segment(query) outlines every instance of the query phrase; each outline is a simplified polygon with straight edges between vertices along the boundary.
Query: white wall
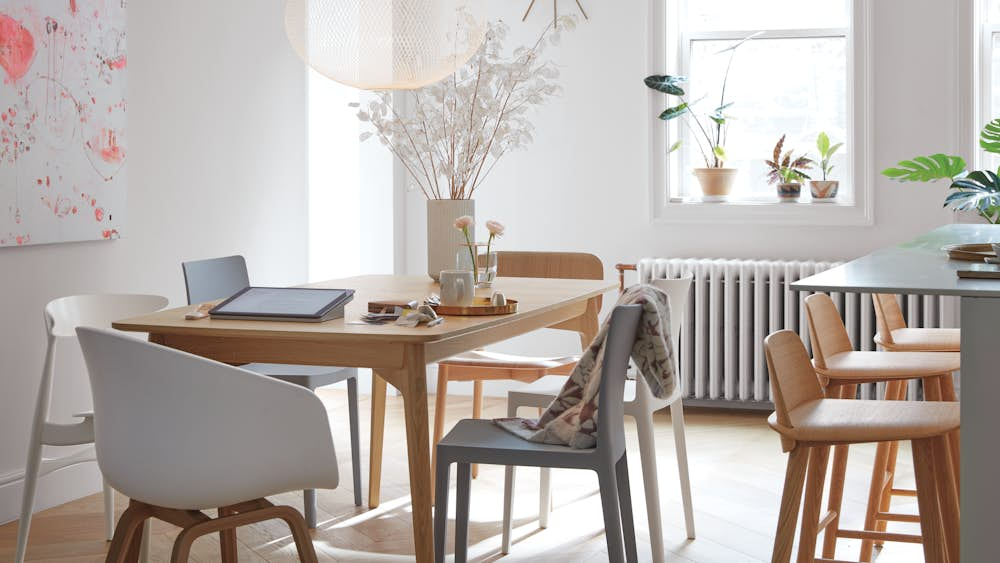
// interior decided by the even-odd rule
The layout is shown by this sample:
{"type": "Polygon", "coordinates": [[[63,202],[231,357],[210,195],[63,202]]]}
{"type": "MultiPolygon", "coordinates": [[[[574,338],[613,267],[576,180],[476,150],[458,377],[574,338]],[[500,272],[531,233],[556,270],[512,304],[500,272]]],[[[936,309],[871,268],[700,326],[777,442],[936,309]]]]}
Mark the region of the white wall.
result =
{"type": "MultiPolygon", "coordinates": [[[[62,295],[96,292],[150,292],[168,296],[174,306],[185,303],[180,261],[241,252],[247,257],[253,282],[264,284],[302,283],[307,275],[305,69],[287,44],[283,31],[283,3],[276,0],[263,2],[175,0],[131,2],[128,9],[129,92],[128,193],[127,225],[118,241],[0,249],[0,426],[0,475],[23,470],[26,443],[44,348],[42,309],[48,300],[62,295]]],[[[39,508],[100,490],[94,463],[52,475],[41,482],[39,508]]],[[[59,368],[53,410],[64,415],[90,407],[89,390],[78,354],[68,354],[59,368]]],[[[0,522],[16,518],[20,499],[20,485],[0,488],[0,522]]]]}
{"type": "MultiPolygon", "coordinates": [[[[595,252],[604,261],[610,279],[616,262],[633,262],[645,256],[817,259],[848,259],[906,239],[952,220],[950,213],[941,209],[945,185],[897,184],[873,174],[875,223],[872,227],[783,227],[764,225],[688,224],[654,224],[649,221],[650,181],[648,125],[656,117],[650,113],[643,76],[675,70],[649,67],[649,0],[622,2],[584,2],[591,19],[563,36],[562,45],[550,54],[562,67],[563,96],[534,114],[535,142],[527,150],[507,156],[477,194],[477,220],[497,219],[509,226],[500,248],[595,252]]],[[[874,97],[871,105],[874,172],[911,155],[934,152],[968,152],[961,148],[959,111],[972,85],[957,78],[960,44],[974,34],[959,27],[957,3],[932,0],[879,0],[873,2],[872,72],[874,97]]],[[[489,2],[493,17],[501,17],[511,25],[510,43],[533,41],[551,15],[551,8],[535,9],[526,24],[520,21],[524,3],[489,2]]],[[[424,204],[418,193],[407,196],[408,232],[406,252],[408,272],[421,273],[425,269],[424,204]]],[[[556,350],[549,339],[521,340],[506,348],[548,354],[572,352],[577,344],[573,337],[559,339],[556,350]]],[[[563,11],[575,11],[574,3],[561,1],[563,11]]],[[[780,88],[780,83],[763,81],[761,88],[780,88]]]]}

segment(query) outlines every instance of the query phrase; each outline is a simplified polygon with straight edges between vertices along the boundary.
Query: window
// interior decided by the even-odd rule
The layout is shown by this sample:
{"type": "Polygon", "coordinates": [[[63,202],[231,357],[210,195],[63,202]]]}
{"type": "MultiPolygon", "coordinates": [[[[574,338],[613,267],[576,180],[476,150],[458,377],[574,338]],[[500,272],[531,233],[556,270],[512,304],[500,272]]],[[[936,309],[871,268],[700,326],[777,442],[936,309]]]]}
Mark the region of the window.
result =
{"type": "MultiPolygon", "coordinates": [[[[693,207],[715,208],[713,219],[733,208],[746,219],[765,217],[770,221],[815,223],[802,207],[822,207],[829,224],[870,224],[871,213],[867,193],[864,114],[867,82],[862,75],[868,68],[859,41],[867,41],[867,30],[857,24],[864,21],[865,0],[831,0],[804,5],[799,0],[683,0],[665,3],[671,6],[653,17],[664,24],[652,57],[658,73],[687,75],[687,99],[699,100],[696,109],[707,114],[720,105],[720,91],[730,58],[726,49],[753,33],[760,33],[736,49],[729,72],[724,99],[729,106],[728,133],[724,144],[729,159],[725,166],[739,170],[727,204],[701,204],[699,184],[690,170],[705,166],[696,133],[682,117],[665,124],[653,118],[654,169],[663,168],[662,173],[654,173],[656,215],[685,219],[668,208],[685,208],[684,216],[691,216],[693,207]],[[834,157],[832,178],[841,181],[836,203],[812,206],[807,185],[798,204],[778,204],[775,187],[767,183],[765,159],[769,159],[780,136],[786,135],[785,148],[817,159],[816,138],[824,130],[834,143],[844,141],[844,146],[834,157]],[[666,148],[680,140],[680,149],[668,155],[666,148]]],[[[678,99],[653,92],[656,113],[678,99]]],[[[703,216],[694,211],[695,221],[703,216]]]]}
{"type": "MultiPolygon", "coordinates": [[[[979,18],[982,23],[981,44],[981,75],[980,80],[982,87],[979,115],[974,126],[976,133],[983,124],[995,118],[1000,117],[1000,0],[982,0],[982,6],[979,18]]],[[[995,171],[1000,163],[1000,156],[981,152],[977,146],[976,151],[976,158],[983,160],[977,164],[995,171]]],[[[969,162],[971,166],[977,166],[973,162],[969,162]]]]}

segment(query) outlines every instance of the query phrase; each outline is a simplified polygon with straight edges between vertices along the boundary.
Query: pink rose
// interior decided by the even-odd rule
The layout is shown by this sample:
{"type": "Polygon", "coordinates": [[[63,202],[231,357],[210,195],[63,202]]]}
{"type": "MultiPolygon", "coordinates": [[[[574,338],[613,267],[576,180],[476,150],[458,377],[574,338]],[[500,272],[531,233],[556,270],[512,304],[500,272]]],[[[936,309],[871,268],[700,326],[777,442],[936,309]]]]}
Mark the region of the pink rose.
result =
{"type": "Polygon", "coordinates": [[[504,234],[505,228],[502,224],[497,221],[493,220],[488,220],[486,223],[486,227],[489,232],[495,236],[501,236],[504,234]]]}
{"type": "Polygon", "coordinates": [[[474,221],[471,216],[466,215],[458,218],[454,221],[454,226],[456,229],[463,230],[467,229],[472,225],[474,221]]]}

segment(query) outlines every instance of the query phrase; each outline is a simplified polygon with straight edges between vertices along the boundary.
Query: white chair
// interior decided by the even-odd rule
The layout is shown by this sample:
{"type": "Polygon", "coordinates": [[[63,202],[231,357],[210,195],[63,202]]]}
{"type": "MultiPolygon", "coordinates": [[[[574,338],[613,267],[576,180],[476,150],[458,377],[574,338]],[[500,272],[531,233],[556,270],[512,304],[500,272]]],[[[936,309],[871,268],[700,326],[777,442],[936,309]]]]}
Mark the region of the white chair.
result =
{"type": "MultiPolygon", "coordinates": [[[[662,562],[665,556],[658,480],[657,475],[653,412],[670,406],[687,537],[691,540],[696,538],[687,457],[682,403],[683,387],[678,374],[673,392],[668,398],[655,398],[642,378],[626,381],[624,411],[625,415],[633,417],[636,421],[651,543],[654,561],[662,562]]],[[[678,351],[678,338],[682,322],[686,314],[688,296],[693,276],[689,275],[678,279],[657,279],[649,282],[669,295],[671,308],[671,330],[674,349],[678,351]]],[[[555,390],[550,392],[512,391],[508,392],[508,416],[515,416],[519,407],[547,407],[559,391],[555,390]]],[[[544,528],[548,526],[548,517],[551,506],[551,470],[544,467],[541,471],[541,487],[539,505],[539,525],[544,528]]],[[[512,500],[506,498],[501,550],[505,554],[509,552],[511,539],[510,529],[512,500]]]]}
{"type": "MultiPolygon", "coordinates": [[[[18,530],[15,563],[24,562],[38,479],[56,470],[81,463],[95,460],[94,447],[89,447],[67,456],[56,458],[42,458],[42,446],[74,446],[94,443],[93,412],[74,415],[84,420],[71,424],[49,422],[49,414],[55,365],[56,344],[62,339],[76,338],[75,329],[79,326],[109,327],[112,321],[161,309],[169,303],[166,298],[152,295],[110,294],[106,295],[84,295],[63,297],[49,302],[44,309],[44,317],[47,334],[47,347],[32,426],[25,472],[21,512],[18,530]]],[[[113,491],[105,482],[104,489],[105,519],[106,536],[109,541],[114,533],[114,508],[113,491]]]]}
{"type": "Polygon", "coordinates": [[[279,518],[289,524],[301,561],[316,562],[315,552],[302,514],[288,506],[274,506],[263,497],[295,490],[337,487],[338,467],[326,410],[320,399],[307,389],[238,368],[103,329],[81,328],[77,331],[90,376],[96,415],[94,419],[97,460],[107,482],[132,500],[120,520],[109,551],[108,562],[134,561],[139,549],[141,527],[152,516],[183,528],[174,544],[171,562],[187,561],[192,542],[204,535],[220,532],[222,562],[236,562],[236,527],[279,518]],[[201,510],[218,507],[219,517],[212,519],[201,510]]]}

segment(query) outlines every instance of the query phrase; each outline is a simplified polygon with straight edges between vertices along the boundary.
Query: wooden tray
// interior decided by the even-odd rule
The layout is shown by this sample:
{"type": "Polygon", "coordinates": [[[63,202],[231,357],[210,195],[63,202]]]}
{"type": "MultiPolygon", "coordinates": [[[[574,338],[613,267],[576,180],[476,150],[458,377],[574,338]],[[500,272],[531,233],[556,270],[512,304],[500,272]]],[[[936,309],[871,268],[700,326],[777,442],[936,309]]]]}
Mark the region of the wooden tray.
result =
{"type": "Polygon", "coordinates": [[[990,243],[977,243],[975,244],[957,244],[945,246],[941,249],[947,252],[950,259],[957,260],[975,262],[984,262],[984,258],[995,258],[997,257],[990,243]]]}
{"type": "Polygon", "coordinates": [[[507,304],[504,306],[496,307],[491,304],[490,298],[484,297],[475,297],[472,306],[448,306],[440,305],[432,306],[438,315],[467,316],[487,316],[512,314],[517,312],[517,301],[512,299],[507,299],[507,304]]]}

